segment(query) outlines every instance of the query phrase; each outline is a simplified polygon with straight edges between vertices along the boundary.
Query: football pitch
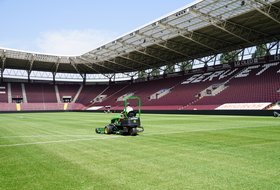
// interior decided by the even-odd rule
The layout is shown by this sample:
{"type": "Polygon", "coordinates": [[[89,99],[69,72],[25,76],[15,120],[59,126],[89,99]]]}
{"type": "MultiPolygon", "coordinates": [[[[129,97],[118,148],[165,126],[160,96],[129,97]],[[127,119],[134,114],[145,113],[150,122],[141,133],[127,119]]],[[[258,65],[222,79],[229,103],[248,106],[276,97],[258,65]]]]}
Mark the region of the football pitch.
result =
{"type": "Polygon", "coordinates": [[[109,114],[85,112],[65,112],[63,113],[26,113],[0,114],[0,150],[1,154],[0,167],[0,189],[6,190],[13,189],[51,189],[71,189],[142,190],[187,189],[222,190],[229,189],[276,190],[280,189],[280,118],[252,116],[178,115],[141,114],[141,123],[145,131],[136,136],[107,135],[95,133],[95,128],[107,125],[116,114],[109,114]]]}

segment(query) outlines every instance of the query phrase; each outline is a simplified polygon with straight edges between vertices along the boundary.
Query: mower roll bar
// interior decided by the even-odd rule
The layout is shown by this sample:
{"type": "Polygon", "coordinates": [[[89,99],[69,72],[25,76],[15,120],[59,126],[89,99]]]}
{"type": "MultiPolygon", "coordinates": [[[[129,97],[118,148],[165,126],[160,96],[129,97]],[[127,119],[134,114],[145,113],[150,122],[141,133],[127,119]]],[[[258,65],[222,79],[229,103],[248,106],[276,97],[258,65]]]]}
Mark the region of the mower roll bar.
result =
{"type": "Polygon", "coordinates": [[[128,114],[126,111],[127,104],[129,99],[137,99],[138,101],[138,114],[137,112],[138,116],[136,116],[140,118],[141,114],[141,102],[140,98],[136,97],[127,97],[124,102],[124,106],[125,110],[124,115],[127,119],[128,117],[127,113],[128,114]]]}

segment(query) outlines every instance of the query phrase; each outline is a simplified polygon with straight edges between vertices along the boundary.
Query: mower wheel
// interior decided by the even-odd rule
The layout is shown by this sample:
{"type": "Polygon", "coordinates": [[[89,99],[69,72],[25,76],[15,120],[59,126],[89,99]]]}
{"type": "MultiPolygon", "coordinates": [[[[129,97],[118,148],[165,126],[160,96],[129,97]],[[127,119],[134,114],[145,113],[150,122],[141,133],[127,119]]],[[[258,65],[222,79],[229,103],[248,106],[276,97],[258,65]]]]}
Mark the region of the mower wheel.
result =
{"type": "Polygon", "coordinates": [[[112,134],[113,132],[113,126],[111,125],[107,125],[106,127],[105,125],[104,132],[106,134],[112,134]]]}
{"type": "Polygon", "coordinates": [[[132,136],[136,136],[137,134],[137,129],[134,127],[129,129],[129,134],[132,136]]]}

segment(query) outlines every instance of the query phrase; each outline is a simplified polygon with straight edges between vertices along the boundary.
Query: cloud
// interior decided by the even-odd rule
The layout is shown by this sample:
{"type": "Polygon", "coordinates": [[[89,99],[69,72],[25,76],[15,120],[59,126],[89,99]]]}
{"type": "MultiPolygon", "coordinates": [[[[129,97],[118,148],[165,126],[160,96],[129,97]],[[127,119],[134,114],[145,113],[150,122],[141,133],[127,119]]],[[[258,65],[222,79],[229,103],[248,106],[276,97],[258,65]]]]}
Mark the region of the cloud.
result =
{"type": "Polygon", "coordinates": [[[41,33],[40,37],[36,41],[38,46],[43,52],[51,54],[66,55],[80,55],[85,53],[99,46],[111,41],[117,37],[117,33],[113,32],[97,30],[87,29],[89,30],[70,30],[50,31],[41,33]]]}

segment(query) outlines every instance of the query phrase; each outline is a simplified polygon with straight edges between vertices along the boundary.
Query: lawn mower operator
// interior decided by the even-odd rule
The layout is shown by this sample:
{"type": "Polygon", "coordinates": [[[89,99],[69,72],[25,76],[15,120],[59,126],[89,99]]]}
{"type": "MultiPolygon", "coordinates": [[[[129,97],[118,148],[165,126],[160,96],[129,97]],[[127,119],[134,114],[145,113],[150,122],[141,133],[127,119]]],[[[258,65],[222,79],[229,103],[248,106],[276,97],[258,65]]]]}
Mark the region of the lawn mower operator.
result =
{"type": "Polygon", "coordinates": [[[132,111],[133,111],[133,109],[130,105],[130,103],[127,103],[126,108],[124,108],[124,110],[120,113],[122,114],[120,118],[119,117],[118,122],[122,121],[125,117],[123,114],[126,112],[127,114],[132,111]]]}

